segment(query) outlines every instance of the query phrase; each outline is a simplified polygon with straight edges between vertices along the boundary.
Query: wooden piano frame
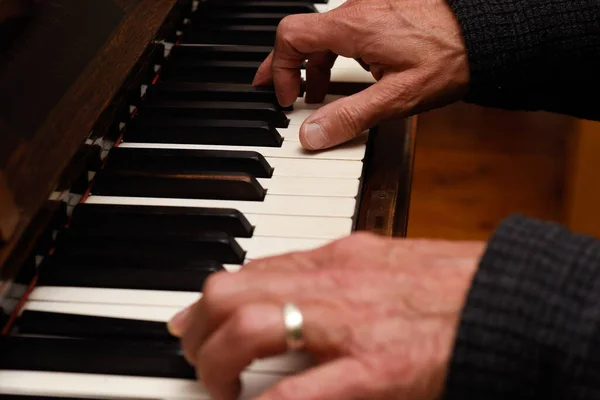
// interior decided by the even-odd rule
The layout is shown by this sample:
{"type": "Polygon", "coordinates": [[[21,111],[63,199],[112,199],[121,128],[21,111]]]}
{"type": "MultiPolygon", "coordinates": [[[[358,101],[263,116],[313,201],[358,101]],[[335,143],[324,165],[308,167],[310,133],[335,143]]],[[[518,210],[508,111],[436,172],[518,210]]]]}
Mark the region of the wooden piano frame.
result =
{"type": "MultiPolygon", "coordinates": [[[[155,75],[154,66],[162,61],[164,54],[163,39],[170,37],[181,18],[181,8],[188,0],[94,0],[98,2],[114,3],[123,10],[123,17],[108,39],[91,60],[72,80],[71,84],[32,135],[26,137],[13,126],[0,119],[0,304],[0,329],[4,326],[4,333],[18,309],[18,304],[7,305],[1,302],[11,290],[11,283],[17,274],[31,275],[30,287],[35,285],[34,254],[44,254],[51,249],[52,230],[64,223],[66,217],[64,203],[48,199],[57,187],[63,189],[86,180],[88,163],[98,155],[86,151],[92,148],[89,143],[104,137],[117,138],[119,133],[119,123],[129,116],[129,106],[139,100],[139,86],[150,82],[155,75]]],[[[356,218],[355,230],[368,230],[382,235],[402,237],[406,235],[410,197],[416,126],[416,117],[383,122],[371,131],[356,218]]],[[[332,85],[331,94],[348,94],[361,89],[350,85],[332,85]]],[[[0,60],[0,90],[10,77],[1,75],[3,66],[0,60]]],[[[26,54],[33,62],[36,58],[35,49],[25,49],[26,54]]],[[[27,114],[37,110],[24,110],[16,117],[27,118],[27,114]]],[[[23,74],[40,72],[35,64],[23,74]]],[[[0,92],[0,97],[12,95],[0,92]]]]}

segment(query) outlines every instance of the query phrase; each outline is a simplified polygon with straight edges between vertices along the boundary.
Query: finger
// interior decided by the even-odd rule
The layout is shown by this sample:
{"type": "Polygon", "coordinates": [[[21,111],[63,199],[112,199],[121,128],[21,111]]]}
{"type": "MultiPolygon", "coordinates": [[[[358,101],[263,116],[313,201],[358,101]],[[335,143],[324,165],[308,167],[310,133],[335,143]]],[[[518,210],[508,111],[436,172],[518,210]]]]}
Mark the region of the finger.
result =
{"type": "Polygon", "coordinates": [[[270,85],[273,83],[271,71],[272,65],[273,56],[273,52],[271,51],[267,58],[262,62],[257,71],[253,80],[252,85],[255,86],[265,86],[270,85]]]}
{"type": "Polygon", "coordinates": [[[187,322],[183,323],[186,327],[181,338],[181,343],[186,359],[194,366],[196,350],[216,329],[242,306],[255,302],[280,302],[280,299],[295,299],[299,300],[315,292],[311,288],[316,285],[315,278],[311,278],[301,271],[292,274],[288,271],[254,271],[246,273],[236,273],[212,274],[205,283],[203,296],[199,303],[186,316],[187,322]]]}
{"type": "Polygon", "coordinates": [[[279,103],[283,106],[291,106],[298,96],[301,82],[300,69],[303,63],[311,54],[329,51],[333,53],[352,58],[354,51],[354,42],[343,37],[345,30],[336,28],[334,11],[327,13],[316,13],[291,15],[284,18],[278,26],[274,50],[271,65],[272,77],[279,103]],[[305,29],[308,25],[312,29],[305,29]]]}
{"type": "Polygon", "coordinates": [[[275,270],[276,271],[292,271],[304,269],[313,269],[321,267],[324,261],[323,255],[318,250],[318,249],[307,251],[298,251],[285,254],[275,255],[260,259],[254,260],[244,265],[240,271],[240,273],[255,271],[275,270]]]}
{"type": "Polygon", "coordinates": [[[376,392],[375,381],[372,375],[365,365],[352,358],[339,358],[283,379],[256,398],[256,400],[323,400],[340,399],[351,400],[355,399],[380,398],[376,392]]]}
{"type": "Polygon", "coordinates": [[[322,103],[328,91],[328,88],[331,75],[331,69],[334,64],[337,57],[335,53],[328,51],[313,54],[309,56],[306,66],[306,88],[305,101],[308,103],[322,103]]]}
{"type": "Polygon", "coordinates": [[[380,120],[396,112],[398,106],[397,99],[402,98],[404,94],[395,92],[397,88],[389,80],[385,78],[366,89],[353,95],[339,99],[316,110],[301,126],[299,139],[304,148],[311,150],[325,149],[348,141],[356,137],[372,127],[380,120]]]}
{"type": "Polygon", "coordinates": [[[240,387],[239,377],[242,371],[256,359],[277,355],[286,351],[285,332],[281,309],[281,305],[266,303],[254,303],[240,308],[203,343],[196,351],[195,365],[198,378],[204,385],[213,398],[225,400],[233,400],[238,398],[240,387]]]}
{"type": "Polygon", "coordinates": [[[175,314],[167,323],[167,327],[170,334],[176,337],[181,337],[188,327],[190,319],[190,314],[193,313],[195,308],[199,306],[199,301],[194,302],[175,314]]]}

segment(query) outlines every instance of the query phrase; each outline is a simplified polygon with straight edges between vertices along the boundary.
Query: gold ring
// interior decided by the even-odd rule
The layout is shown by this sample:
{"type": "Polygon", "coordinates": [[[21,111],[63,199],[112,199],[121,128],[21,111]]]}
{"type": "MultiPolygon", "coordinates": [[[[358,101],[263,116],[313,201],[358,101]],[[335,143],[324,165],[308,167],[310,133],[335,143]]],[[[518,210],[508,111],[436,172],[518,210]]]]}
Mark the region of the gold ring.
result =
{"type": "Polygon", "coordinates": [[[303,348],[305,344],[303,334],[303,317],[298,307],[291,303],[286,303],[283,308],[283,315],[286,332],[286,342],[289,350],[298,350],[303,348]]]}

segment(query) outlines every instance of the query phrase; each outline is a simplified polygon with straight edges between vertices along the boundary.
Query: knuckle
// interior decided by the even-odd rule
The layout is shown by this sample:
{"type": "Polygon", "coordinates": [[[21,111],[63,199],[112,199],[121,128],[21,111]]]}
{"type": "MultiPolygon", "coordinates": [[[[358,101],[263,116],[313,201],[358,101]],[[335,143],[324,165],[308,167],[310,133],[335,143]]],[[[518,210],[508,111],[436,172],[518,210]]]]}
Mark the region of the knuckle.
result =
{"type": "Polygon", "coordinates": [[[363,127],[361,125],[362,116],[361,115],[360,108],[355,105],[345,105],[347,106],[340,107],[336,110],[335,117],[341,124],[346,132],[344,132],[347,136],[351,137],[362,132],[363,127]]]}
{"type": "Polygon", "coordinates": [[[214,304],[218,304],[222,294],[230,291],[227,289],[231,284],[232,276],[227,272],[216,272],[208,276],[204,283],[202,290],[202,301],[207,309],[212,309],[214,304]]]}
{"type": "Polygon", "coordinates": [[[262,322],[261,312],[252,306],[243,306],[235,311],[231,318],[231,329],[229,333],[231,340],[242,340],[257,335],[262,330],[261,320],[262,322]]]}
{"type": "Polygon", "coordinates": [[[276,32],[276,38],[286,43],[290,43],[294,41],[296,34],[298,25],[297,21],[297,17],[293,15],[288,15],[281,20],[278,25],[276,32]]]}

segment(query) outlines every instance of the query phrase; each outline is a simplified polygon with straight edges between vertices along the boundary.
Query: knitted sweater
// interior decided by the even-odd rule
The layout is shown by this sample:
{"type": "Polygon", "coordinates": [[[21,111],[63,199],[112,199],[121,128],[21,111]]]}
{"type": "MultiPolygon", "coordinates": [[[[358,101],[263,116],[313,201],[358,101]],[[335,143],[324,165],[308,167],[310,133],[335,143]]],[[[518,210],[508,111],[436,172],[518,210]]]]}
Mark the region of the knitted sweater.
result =
{"type": "MultiPolygon", "coordinates": [[[[475,277],[464,308],[448,376],[444,400],[548,399],[600,399],[600,240],[572,233],[560,225],[515,215],[502,222],[490,240],[475,277]]],[[[448,0],[459,21],[467,48],[471,77],[470,90],[465,101],[481,105],[508,109],[549,111],[600,121],[600,0],[448,0]]]]}

